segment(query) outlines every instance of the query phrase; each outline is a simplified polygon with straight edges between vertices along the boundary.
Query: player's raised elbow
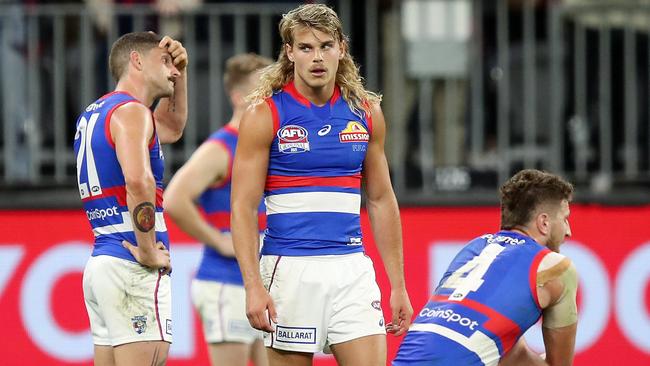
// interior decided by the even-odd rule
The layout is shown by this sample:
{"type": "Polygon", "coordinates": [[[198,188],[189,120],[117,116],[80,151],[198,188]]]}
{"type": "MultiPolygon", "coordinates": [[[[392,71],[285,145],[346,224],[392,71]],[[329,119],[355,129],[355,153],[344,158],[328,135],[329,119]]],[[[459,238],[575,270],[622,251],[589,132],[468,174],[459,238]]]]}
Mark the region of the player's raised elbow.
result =
{"type": "Polygon", "coordinates": [[[170,135],[169,139],[172,140],[168,143],[173,143],[178,141],[179,140],[180,140],[183,135],[184,129],[185,124],[183,124],[183,128],[177,128],[170,131],[169,135],[170,135]]]}
{"type": "Polygon", "coordinates": [[[163,207],[165,214],[169,215],[172,219],[177,220],[180,214],[180,206],[179,202],[177,195],[170,194],[168,190],[164,192],[163,199],[163,207]]]}
{"type": "Polygon", "coordinates": [[[165,132],[163,133],[159,133],[159,139],[161,144],[169,144],[174,143],[180,140],[183,135],[184,128],[180,128],[182,129],[169,129],[165,132]]]}

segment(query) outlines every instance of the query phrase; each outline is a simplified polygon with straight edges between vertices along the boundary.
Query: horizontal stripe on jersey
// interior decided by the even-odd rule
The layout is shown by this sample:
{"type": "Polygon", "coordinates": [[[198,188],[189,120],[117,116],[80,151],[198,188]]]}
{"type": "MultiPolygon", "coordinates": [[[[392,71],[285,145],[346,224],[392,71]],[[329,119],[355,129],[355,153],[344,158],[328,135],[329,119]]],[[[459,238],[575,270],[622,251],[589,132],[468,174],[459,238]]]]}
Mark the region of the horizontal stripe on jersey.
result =
{"type": "MultiPolygon", "coordinates": [[[[122,219],[120,223],[116,223],[110,224],[103,226],[99,226],[93,227],[93,232],[95,237],[102,235],[107,235],[112,234],[133,232],[134,229],[131,214],[127,211],[120,213],[122,219]]],[[[155,228],[154,226],[156,232],[166,232],[167,229],[162,212],[156,212],[155,215],[155,228]]]]}
{"type": "Polygon", "coordinates": [[[358,215],[360,211],[360,204],[361,198],[359,194],[336,192],[299,192],[297,193],[291,193],[272,195],[266,197],[265,202],[267,210],[267,215],[299,213],[308,213],[325,212],[354,214],[358,215]]]}
{"type": "Polygon", "coordinates": [[[320,176],[285,176],[271,175],[267,177],[266,185],[265,189],[271,192],[275,190],[285,188],[308,187],[328,187],[351,188],[360,189],[361,176],[359,173],[351,176],[336,176],[332,177],[320,176]]]}
{"type": "MultiPolygon", "coordinates": [[[[87,197],[82,199],[82,202],[87,202],[98,199],[102,199],[110,197],[114,197],[117,199],[117,203],[121,206],[127,206],[126,195],[126,186],[122,185],[124,186],[119,186],[107,188],[102,188],[102,194],[94,196],[87,197]]],[[[156,199],[155,206],[162,209],[163,201],[163,194],[164,192],[162,187],[156,187],[156,199]]]]}

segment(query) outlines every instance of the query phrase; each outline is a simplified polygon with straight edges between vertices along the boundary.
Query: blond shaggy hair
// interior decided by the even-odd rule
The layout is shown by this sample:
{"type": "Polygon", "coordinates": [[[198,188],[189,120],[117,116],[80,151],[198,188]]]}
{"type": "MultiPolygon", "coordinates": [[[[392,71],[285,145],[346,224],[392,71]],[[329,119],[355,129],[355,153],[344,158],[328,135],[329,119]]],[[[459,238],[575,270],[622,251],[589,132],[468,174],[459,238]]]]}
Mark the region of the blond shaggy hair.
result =
{"type": "MultiPolygon", "coordinates": [[[[322,4],[304,4],[283,15],[279,25],[279,30],[283,45],[279,55],[277,61],[264,69],[258,85],[247,98],[253,106],[261,103],[294,79],[294,66],[288,57],[285,45],[293,45],[294,39],[294,30],[302,27],[314,29],[330,35],[342,45],[349,45],[348,37],[343,33],[342,24],[334,10],[322,4]]],[[[361,117],[365,114],[370,114],[370,106],[381,102],[381,95],[365,89],[359,69],[350,54],[347,50],[339,63],[336,78],[336,83],[340,88],[342,97],[347,101],[353,112],[361,117]]]]}

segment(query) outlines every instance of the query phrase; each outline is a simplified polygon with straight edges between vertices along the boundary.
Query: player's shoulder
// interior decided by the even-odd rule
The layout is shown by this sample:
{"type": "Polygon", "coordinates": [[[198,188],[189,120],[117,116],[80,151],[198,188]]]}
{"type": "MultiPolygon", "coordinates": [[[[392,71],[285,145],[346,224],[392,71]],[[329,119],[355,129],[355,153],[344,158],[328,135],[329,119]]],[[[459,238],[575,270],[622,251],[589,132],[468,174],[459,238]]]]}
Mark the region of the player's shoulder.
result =
{"type": "Polygon", "coordinates": [[[245,112],[245,116],[251,117],[272,119],[272,112],[275,107],[275,103],[270,96],[262,101],[248,107],[245,112]]]}
{"type": "Polygon", "coordinates": [[[277,117],[277,113],[272,113],[271,107],[265,101],[257,104],[249,106],[245,111],[239,126],[238,144],[244,141],[251,141],[257,143],[270,144],[270,143],[279,127],[279,121],[277,117]]]}
{"type": "Polygon", "coordinates": [[[269,97],[262,102],[249,106],[246,110],[242,118],[239,129],[241,133],[244,129],[253,127],[258,128],[261,126],[273,126],[275,117],[273,116],[278,113],[273,111],[273,103],[269,101],[269,97]]]}
{"type": "Polygon", "coordinates": [[[230,146],[234,147],[237,141],[238,133],[237,129],[229,129],[227,125],[210,134],[193,155],[206,156],[206,158],[210,158],[214,157],[214,154],[230,154],[230,146]]]}
{"type": "Polygon", "coordinates": [[[116,117],[118,119],[124,119],[128,120],[135,119],[140,121],[144,120],[145,121],[151,120],[152,116],[151,110],[146,106],[139,102],[134,100],[123,104],[116,107],[112,113],[112,117],[116,117]]]}
{"type": "Polygon", "coordinates": [[[556,252],[550,252],[544,255],[537,268],[537,284],[542,285],[552,280],[559,279],[563,281],[577,278],[577,270],[574,264],[568,257],[556,252]]]}

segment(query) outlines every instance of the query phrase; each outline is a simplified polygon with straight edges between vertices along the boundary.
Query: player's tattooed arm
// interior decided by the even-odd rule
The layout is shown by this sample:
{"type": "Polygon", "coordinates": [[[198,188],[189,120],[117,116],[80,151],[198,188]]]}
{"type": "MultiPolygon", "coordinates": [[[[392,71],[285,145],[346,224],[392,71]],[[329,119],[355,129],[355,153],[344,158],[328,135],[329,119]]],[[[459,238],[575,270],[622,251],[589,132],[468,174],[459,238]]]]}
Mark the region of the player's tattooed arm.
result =
{"type": "Polygon", "coordinates": [[[157,136],[160,142],[164,144],[176,142],[182,136],[187,120],[188,115],[187,90],[187,69],[188,59],[187,50],[183,47],[182,43],[165,35],[159,44],[159,47],[165,49],[172,58],[172,62],[178,71],[177,75],[174,79],[174,85],[173,94],[169,97],[162,98],[154,112],[157,136]]]}
{"type": "Polygon", "coordinates": [[[174,94],[172,94],[169,98],[167,111],[170,112],[175,113],[176,111],[176,99],[174,94]]]}
{"type": "Polygon", "coordinates": [[[138,204],[133,211],[133,220],[135,225],[138,230],[145,233],[151,231],[155,226],[155,206],[150,202],[143,202],[138,204]]]}

